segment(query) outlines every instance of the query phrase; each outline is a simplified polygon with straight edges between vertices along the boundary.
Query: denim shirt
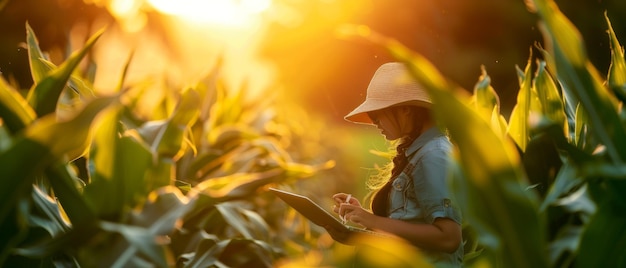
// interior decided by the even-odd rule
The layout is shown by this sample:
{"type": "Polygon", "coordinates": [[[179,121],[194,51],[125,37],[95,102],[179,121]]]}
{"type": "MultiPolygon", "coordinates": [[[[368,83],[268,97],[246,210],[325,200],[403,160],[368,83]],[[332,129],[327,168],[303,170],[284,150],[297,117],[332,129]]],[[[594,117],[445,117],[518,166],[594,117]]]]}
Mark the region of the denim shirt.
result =
{"type": "MultiPolygon", "coordinates": [[[[416,223],[427,224],[432,224],[436,218],[448,218],[461,224],[461,215],[457,208],[452,204],[446,181],[448,166],[450,162],[450,153],[453,149],[450,140],[434,126],[423,133],[409,146],[405,152],[409,160],[407,167],[394,179],[390,190],[388,214],[390,218],[416,223]]],[[[423,252],[436,264],[462,266],[463,248],[462,243],[454,254],[435,252],[423,252]]]]}

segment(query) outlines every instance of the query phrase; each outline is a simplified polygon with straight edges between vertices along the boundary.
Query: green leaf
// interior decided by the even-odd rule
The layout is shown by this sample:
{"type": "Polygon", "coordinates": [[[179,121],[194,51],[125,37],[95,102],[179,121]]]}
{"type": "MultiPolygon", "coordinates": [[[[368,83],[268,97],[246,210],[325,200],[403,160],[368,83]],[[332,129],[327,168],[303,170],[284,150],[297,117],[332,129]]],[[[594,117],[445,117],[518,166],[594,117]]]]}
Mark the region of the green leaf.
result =
{"type": "Polygon", "coordinates": [[[136,266],[132,264],[141,261],[145,255],[151,264],[157,265],[157,267],[167,267],[168,265],[166,258],[165,249],[166,236],[170,235],[178,224],[180,220],[194,205],[195,201],[182,195],[179,190],[172,186],[169,186],[150,193],[148,202],[139,210],[132,212],[130,224],[121,224],[110,222],[102,222],[100,226],[106,231],[121,234],[127,243],[117,243],[113,245],[111,249],[102,254],[102,262],[110,262],[107,266],[115,267],[136,266]]]}
{"type": "Polygon", "coordinates": [[[56,237],[70,229],[70,225],[63,218],[57,202],[38,188],[39,187],[33,186],[33,190],[31,195],[34,205],[34,212],[32,212],[29,218],[31,225],[38,226],[46,230],[51,237],[56,237]]]}
{"type": "Polygon", "coordinates": [[[196,195],[184,196],[179,189],[173,186],[166,186],[153,191],[146,197],[148,197],[141,210],[132,212],[132,224],[142,226],[150,229],[154,234],[165,235],[172,233],[173,229],[179,225],[180,218],[193,208],[197,201],[196,195]]]}
{"type": "Polygon", "coordinates": [[[565,118],[564,107],[562,100],[555,82],[546,70],[546,61],[539,61],[537,73],[534,80],[534,87],[540,101],[543,115],[547,118],[563,126],[564,133],[568,133],[568,123],[565,118]]]}
{"type": "Polygon", "coordinates": [[[576,109],[575,118],[574,137],[574,141],[578,148],[590,153],[596,148],[597,144],[592,138],[592,134],[591,134],[589,129],[590,127],[588,122],[589,120],[588,115],[579,103],[576,109]]]}
{"type": "Polygon", "coordinates": [[[540,51],[546,64],[545,66],[548,72],[547,73],[557,81],[557,85],[560,89],[561,97],[564,104],[564,112],[566,116],[569,128],[568,131],[571,139],[574,134],[573,128],[575,124],[576,109],[577,109],[579,103],[576,97],[571,90],[567,90],[568,85],[563,84],[558,81],[555,76],[557,75],[556,68],[556,64],[553,56],[546,50],[538,44],[536,44],[537,49],[540,51]]]}
{"type": "Polygon", "coordinates": [[[34,177],[53,161],[54,157],[46,146],[30,139],[22,138],[16,140],[9,149],[0,153],[0,175],[1,173],[0,182],[4,186],[0,188],[0,201],[3,205],[0,208],[0,222],[4,221],[11,208],[15,207],[19,199],[23,198],[29,194],[30,187],[34,181],[34,177]]]}
{"type": "Polygon", "coordinates": [[[115,219],[122,214],[125,210],[135,206],[140,199],[153,189],[150,181],[146,181],[146,172],[153,166],[152,155],[148,148],[142,143],[130,136],[122,136],[121,132],[120,115],[121,109],[116,109],[103,117],[91,147],[89,160],[91,164],[91,183],[85,187],[85,197],[97,214],[109,218],[115,219]]]}
{"type": "Polygon", "coordinates": [[[622,102],[626,102],[626,61],[624,58],[624,53],[623,48],[620,44],[616,36],[606,11],[604,14],[608,26],[608,30],[610,42],[611,52],[611,64],[610,64],[607,76],[607,80],[609,88],[611,88],[615,94],[622,102]]]}
{"type": "MultiPolygon", "coordinates": [[[[622,246],[626,243],[626,214],[624,214],[624,206],[615,203],[609,198],[594,198],[598,202],[596,213],[591,217],[591,221],[586,226],[583,234],[580,238],[580,244],[576,261],[576,265],[582,267],[620,267],[626,264],[626,247],[622,246]]],[[[600,183],[590,183],[589,188],[592,192],[592,196],[605,193],[604,186],[600,183]]]]}
{"type": "Polygon", "coordinates": [[[242,239],[231,239],[224,249],[219,255],[219,261],[229,267],[248,267],[252,266],[263,267],[272,267],[273,253],[272,247],[266,242],[260,240],[242,239]]]}
{"type": "Polygon", "coordinates": [[[244,237],[248,239],[257,239],[265,241],[269,240],[269,227],[265,221],[255,212],[242,208],[241,205],[234,202],[224,202],[215,206],[220,213],[224,218],[226,222],[244,237]]]}
{"type": "MultiPolygon", "coordinates": [[[[67,87],[80,96],[86,100],[90,100],[91,98],[95,96],[92,85],[91,85],[85,81],[79,76],[75,74],[72,74],[69,79],[67,87]]],[[[49,73],[50,72],[58,68],[55,64],[49,61],[44,59],[40,59],[48,69],[49,73]]]]}
{"type": "Polygon", "coordinates": [[[19,200],[16,206],[11,208],[9,213],[8,220],[0,221],[0,238],[3,242],[3,246],[0,250],[0,261],[5,267],[7,264],[6,259],[15,254],[14,248],[25,240],[29,232],[28,221],[28,216],[31,208],[29,200],[25,199],[19,200]]]}
{"type": "Polygon", "coordinates": [[[573,257],[579,246],[579,240],[583,231],[582,227],[569,225],[559,230],[556,239],[550,244],[550,259],[551,263],[558,263],[558,261],[562,261],[559,266],[555,265],[552,267],[571,267],[574,257],[573,257]],[[563,256],[571,256],[566,259],[562,260],[563,256]]]}
{"type": "Polygon", "coordinates": [[[138,251],[144,254],[151,262],[151,263],[160,267],[167,267],[168,265],[165,259],[165,253],[163,249],[163,245],[158,244],[154,234],[147,229],[146,228],[109,222],[101,222],[100,225],[103,230],[110,232],[119,233],[128,242],[129,246],[119,254],[116,258],[102,261],[114,261],[109,267],[124,267],[132,264],[138,256],[136,256],[137,252],[138,251]]]}
{"type": "Polygon", "coordinates": [[[214,267],[223,268],[230,267],[218,261],[219,252],[220,253],[227,247],[231,240],[223,240],[216,243],[211,240],[202,240],[197,250],[191,259],[185,263],[185,267],[191,268],[214,267]]]}
{"type": "Polygon", "coordinates": [[[525,151],[527,145],[530,139],[529,121],[529,117],[531,110],[532,73],[531,72],[531,60],[529,59],[524,70],[524,74],[521,81],[520,89],[517,96],[517,103],[514,107],[509,120],[508,133],[517,144],[522,151],[525,151]]]}
{"type": "Polygon", "coordinates": [[[60,156],[72,149],[83,147],[88,140],[91,130],[90,126],[97,115],[104,109],[118,101],[118,96],[115,96],[98,98],[88,103],[86,107],[76,116],[71,120],[64,122],[57,122],[55,116],[51,115],[40,119],[26,129],[26,137],[47,146],[54,155],[60,156]]]}
{"type": "Polygon", "coordinates": [[[46,175],[51,185],[55,195],[62,206],[64,211],[74,226],[80,225],[84,225],[95,222],[97,219],[96,215],[92,208],[88,206],[86,199],[78,189],[84,186],[77,187],[77,183],[83,183],[79,179],[74,177],[69,171],[69,167],[61,161],[57,161],[45,170],[46,175]]]}
{"type": "Polygon", "coordinates": [[[575,188],[580,186],[583,182],[581,177],[576,176],[576,167],[569,162],[565,162],[559,171],[556,177],[555,182],[551,185],[547,195],[543,201],[539,209],[542,211],[546,211],[548,207],[555,204],[560,197],[565,195],[571,192],[575,188]]]}
{"type": "MultiPolygon", "coordinates": [[[[72,73],[103,32],[103,29],[92,36],[87,42],[84,48],[72,54],[68,60],[64,62],[61,66],[43,77],[39,82],[34,84],[27,96],[27,100],[38,116],[42,116],[54,112],[56,109],[56,105],[61,94],[72,73]]],[[[48,67],[40,67],[44,69],[48,67]]]]}
{"type": "Polygon", "coordinates": [[[617,101],[603,85],[600,75],[587,58],[580,34],[575,27],[558,8],[553,0],[533,0],[534,3],[543,22],[544,35],[547,43],[553,44],[552,50],[555,60],[558,79],[565,85],[564,90],[572,92],[580,102],[589,119],[590,130],[598,141],[605,146],[608,155],[614,164],[623,164],[626,159],[626,131],[619,118],[617,111],[617,101]]]}
{"type": "Polygon", "coordinates": [[[182,95],[172,116],[167,121],[155,121],[149,122],[140,128],[139,131],[144,138],[150,145],[151,150],[160,157],[168,158],[177,161],[182,155],[186,148],[185,137],[188,131],[198,117],[200,104],[198,95],[196,91],[192,89],[188,89],[182,95]]]}
{"type": "Polygon", "coordinates": [[[474,87],[474,93],[475,103],[477,110],[484,114],[485,118],[490,118],[494,109],[499,115],[500,103],[499,98],[496,92],[491,85],[491,80],[485,69],[484,65],[480,67],[482,73],[478,81],[474,87]]]}
{"type": "Polygon", "coordinates": [[[27,37],[26,39],[28,48],[29,64],[32,77],[35,84],[39,83],[42,80],[47,76],[50,69],[40,59],[48,59],[40,49],[38,40],[33,30],[27,21],[26,23],[26,33],[27,37]]]}
{"type": "Polygon", "coordinates": [[[14,207],[19,198],[27,194],[30,186],[33,182],[36,174],[40,173],[46,167],[62,157],[66,153],[85,144],[90,132],[90,125],[100,111],[115,101],[117,97],[109,97],[96,99],[88,104],[75,118],[66,122],[56,122],[56,118],[52,115],[40,119],[25,129],[23,136],[18,137],[8,149],[0,153],[0,175],[0,182],[3,186],[0,190],[0,203],[4,204],[0,209],[0,221],[4,219],[9,208],[14,207]]]}
{"type": "Polygon", "coordinates": [[[31,258],[38,259],[49,257],[64,251],[68,251],[79,248],[92,239],[98,234],[99,230],[97,226],[90,223],[91,224],[78,225],[74,226],[67,232],[65,232],[54,238],[41,241],[37,241],[34,245],[29,245],[26,247],[18,248],[14,250],[15,254],[31,258]]]}
{"type": "Polygon", "coordinates": [[[193,190],[209,196],[214,199],[224,201],[243,198],[251,196],[258,188],[271,183],[277,182],[280,175],[284,175],[284,171],[280,168],[275,168],[267,171],[256,173],[242,173],[229,175],[224,177],[207,179],[195,186],[193,190]]]}
{"type": "Polygon", "coordinates": [[[31,123],[36,117],[35,113],[24,98],[19,93],[9,86],[2,76],[0,79],[0,117],[11,133],[15,134],[31,123]]]}

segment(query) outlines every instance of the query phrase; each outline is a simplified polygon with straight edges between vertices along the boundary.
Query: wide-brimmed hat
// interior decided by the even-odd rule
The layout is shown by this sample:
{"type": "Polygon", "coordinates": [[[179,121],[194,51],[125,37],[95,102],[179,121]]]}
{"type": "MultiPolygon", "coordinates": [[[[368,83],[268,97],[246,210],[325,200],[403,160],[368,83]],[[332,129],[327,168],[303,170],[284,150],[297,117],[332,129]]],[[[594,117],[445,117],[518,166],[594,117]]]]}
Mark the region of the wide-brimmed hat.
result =
{"type": "Polygon", "coordinates": [[[403,63],[397,62],[384,63],[379,67],[372,78],[368,87],[365,101],[343,118],[354,123],[369,124],[374,124],[366,113],[394,106],[407,105],[412,105],[430,108],[432,103],[425,89],[411,76],[403,63]]]}

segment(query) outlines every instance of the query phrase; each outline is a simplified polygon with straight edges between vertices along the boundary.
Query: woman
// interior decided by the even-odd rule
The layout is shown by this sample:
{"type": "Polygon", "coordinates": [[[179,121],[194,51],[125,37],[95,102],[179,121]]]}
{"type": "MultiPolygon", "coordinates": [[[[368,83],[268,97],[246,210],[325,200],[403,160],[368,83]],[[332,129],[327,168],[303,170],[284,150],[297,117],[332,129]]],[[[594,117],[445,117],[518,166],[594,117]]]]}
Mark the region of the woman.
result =
{"type": "MultiPolygon", "coordinates": [[[[436,264],[455,265],[462,266],[463,251],[460,213],[452,204],[447,188],[446,177],[452,146],[447,136],[440,131],[431,118],[430,110],[431,102],[424,89],[411,78],[402,63],[385,63],[377,70],[369,84],[365,101],[344,118],[349,121],[365,124],[372,124],[378,127],[387,140],[395,142],[397,152],[382,181],[370,181],[369,186],[374,189],[369,210],[364,209],[358,200],[345,193],[338,193],[333,196],[335,203],[333,209],[341,218],[369,229],[387,233],[404,239],[417,247],[436,264]]],[[[344,243],[349,243],[347,235],[327,227],[328,231],[335,240],[344,243]]]]}

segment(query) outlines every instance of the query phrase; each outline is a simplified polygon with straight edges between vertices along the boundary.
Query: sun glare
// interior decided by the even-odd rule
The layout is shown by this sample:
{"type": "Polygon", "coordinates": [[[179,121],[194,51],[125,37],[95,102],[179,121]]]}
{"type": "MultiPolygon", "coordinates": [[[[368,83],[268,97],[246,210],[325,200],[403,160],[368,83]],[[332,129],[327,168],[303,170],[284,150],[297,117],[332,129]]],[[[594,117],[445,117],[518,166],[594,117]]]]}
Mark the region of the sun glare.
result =
{"type": "Polygon", "coordinates": [[[223,25],[236,26],[248,23],[256,15],[268,9],[273,1],[269,0],[147,0],[150,5],[161,13],[168,14],[187,20],[205,23],[214,23],[223,25]]]}

